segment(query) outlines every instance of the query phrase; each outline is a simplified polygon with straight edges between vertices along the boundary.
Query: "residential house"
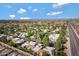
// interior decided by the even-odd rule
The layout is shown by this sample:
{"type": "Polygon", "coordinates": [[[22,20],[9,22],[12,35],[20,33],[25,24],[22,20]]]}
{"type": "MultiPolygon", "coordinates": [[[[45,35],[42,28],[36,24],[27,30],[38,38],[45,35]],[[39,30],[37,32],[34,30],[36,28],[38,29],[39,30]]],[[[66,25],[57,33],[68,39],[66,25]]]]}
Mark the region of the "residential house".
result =
{"type": "Polygon", "coordinates": [[[48,37],[50,41],[55,42],[56,42],[59,37],[59,34],[49,34],[48,37]]]}
{"type": "Polygon", "coordinates": [[[29,43],[28,41],[26,42],[23,44],[22,43],[22,47],[29,49],[32,49],[34,46],[35,48],[36,42],[30,41],[29,43]]]}
{"type": "Polygon", "coordinates": [[[46,51],[52,56],[52,51],[56,48],[47,46],[48,47],[44,48],[42,49],[46,51]]]}
{"type": "Polygon", "coordinates": [[[38,44],[32,49],[34,52],[38,52],[42,47],[42,44],[38,43],[40,44],[38,44]]]}
{"type": "Polygon", "coordinates": [[[12,41],[17,44],[23,43],[25,40],[23,39],[17,38],[13,38],[12,41]]]}

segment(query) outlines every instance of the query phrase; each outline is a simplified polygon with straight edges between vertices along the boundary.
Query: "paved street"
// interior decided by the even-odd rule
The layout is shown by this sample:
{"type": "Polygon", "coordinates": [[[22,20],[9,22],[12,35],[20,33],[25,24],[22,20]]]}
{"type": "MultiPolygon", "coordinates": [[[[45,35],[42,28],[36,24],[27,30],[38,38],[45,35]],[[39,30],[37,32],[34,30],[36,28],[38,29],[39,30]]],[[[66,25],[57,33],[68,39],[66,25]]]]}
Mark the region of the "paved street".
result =
{"type": "Polygon", "coordinates": [[[79,56],[79,40],[74,31],[71,24],[68,24],[69,32],[70,42],[71,54],[73,56],[79,56]]]}

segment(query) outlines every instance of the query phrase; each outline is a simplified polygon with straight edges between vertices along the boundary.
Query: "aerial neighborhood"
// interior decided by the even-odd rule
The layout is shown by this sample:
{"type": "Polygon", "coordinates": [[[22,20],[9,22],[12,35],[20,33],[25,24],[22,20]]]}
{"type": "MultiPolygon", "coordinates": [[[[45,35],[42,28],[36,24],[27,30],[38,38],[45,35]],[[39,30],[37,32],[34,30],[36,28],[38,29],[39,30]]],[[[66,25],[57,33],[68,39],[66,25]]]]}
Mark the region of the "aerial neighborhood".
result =
{"type": "Polygon", "coordinates": [[[48,24],[44,23],[46,24],[42,23],[44,24],[35,23],[33,24],[32,22],[32,25],[23,24],[21,25],[17,24],[13,24],[7,25],[5,27],[5,24],[1,26],[0,27],[0,41],[1,41],[13,47],[17,47],[16,48],[30,53],[34,55],[52,55],[50,56],[54,55],[65,55],[67,54],[64,52],[65,47],[64,44],[66,43],[63,43],[67,41],[66,37],[66,33],[67,29],[66,31],[66,26],[56,25],[51,24],[47,23],[48,24]],[[62,51],[62,53],[62,54],[61,53],[61,52],[55,52],[58,51],[62,51]]]}

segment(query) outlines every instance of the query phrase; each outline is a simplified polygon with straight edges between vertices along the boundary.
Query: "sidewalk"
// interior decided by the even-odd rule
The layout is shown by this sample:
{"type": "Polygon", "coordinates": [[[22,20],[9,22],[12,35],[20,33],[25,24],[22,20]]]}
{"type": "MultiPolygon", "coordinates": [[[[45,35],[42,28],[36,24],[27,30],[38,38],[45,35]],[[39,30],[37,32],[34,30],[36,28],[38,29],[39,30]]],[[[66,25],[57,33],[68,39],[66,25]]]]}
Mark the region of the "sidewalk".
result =
{"type": "Polygon", "coordinates": [[[70,43],[69,32],[68,27],[67,30],[67,36],[66,34],[67,38],[66,36],[67,41],[65,45],[65,46],[68,48],[64,50],[67,55],[67,56],[71,56],[71,52],[70,43]]]}

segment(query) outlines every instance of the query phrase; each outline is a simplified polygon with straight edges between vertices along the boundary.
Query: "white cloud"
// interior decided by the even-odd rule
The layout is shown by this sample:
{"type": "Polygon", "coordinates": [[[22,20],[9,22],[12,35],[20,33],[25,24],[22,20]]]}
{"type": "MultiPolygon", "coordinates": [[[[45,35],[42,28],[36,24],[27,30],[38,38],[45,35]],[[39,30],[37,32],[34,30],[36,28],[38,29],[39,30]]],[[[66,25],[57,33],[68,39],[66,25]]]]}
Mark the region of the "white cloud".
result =
{"type": "Polygon", "coordinates": [[[26,9],[20,8],[17,12],[20,14],[24,14],[26,11],[26,9]]]}
{"type": "Polygon", "coordinates": [[[50,12],[46,14],[49,15],[54,15],[52,16],[57,15],[64,13],[63,12],[63,11],[59,11],[55,12],[50,12]]]}
{"type": "Polygon", "coordinates": [[[9,15],[10,18],[13,19],[15,18],[15,15],[9,15]]]}
{"type": "Polygon", "coordinates": [[[30,6],[27,8],[30,10],[33,8],[30,6]]]}
{"type": "Polygon", "coordinates": [[[29,6],[28,9],[29,10],[33,12],[35,12],[39,10],[36,8],[32,8],[32,6],[29,6]]]}
{"type": "Polygon", "coordinates": [[[38,11],[38,9],[34,8],[36,9],[31,10],[34,12],[38,11]]]}
{"type": "Polygon", "coordinates": [[[8,8],[12,8],[12,6],[11,5],[7,5],[4,7],[8,8]]]}
{"type": "Polygon", "coordinates": [[[29,17],[22,17],[19,19],[32,19],[29,17]]]}
{"type": "Polygon", "coordinates": [[[56,3],[52,5],[54,9],[55,8],[59,8],[69,3],[56,3]]]}

